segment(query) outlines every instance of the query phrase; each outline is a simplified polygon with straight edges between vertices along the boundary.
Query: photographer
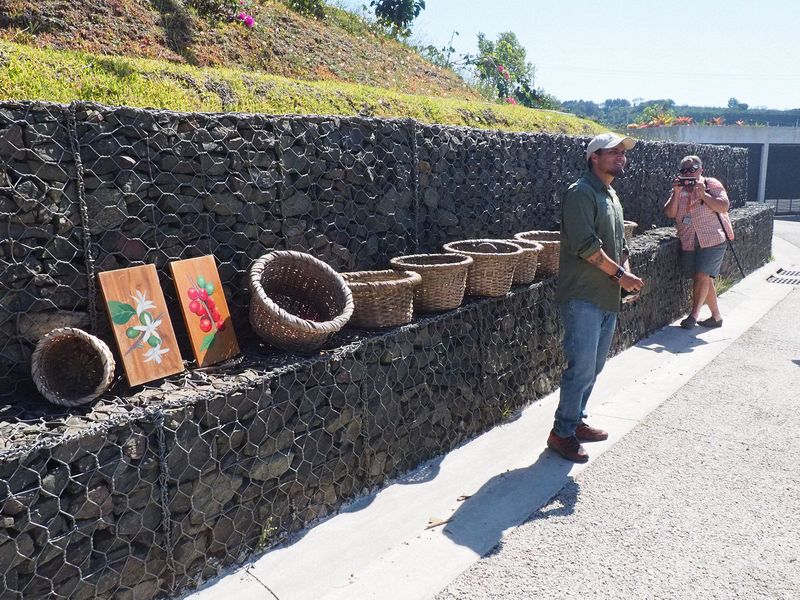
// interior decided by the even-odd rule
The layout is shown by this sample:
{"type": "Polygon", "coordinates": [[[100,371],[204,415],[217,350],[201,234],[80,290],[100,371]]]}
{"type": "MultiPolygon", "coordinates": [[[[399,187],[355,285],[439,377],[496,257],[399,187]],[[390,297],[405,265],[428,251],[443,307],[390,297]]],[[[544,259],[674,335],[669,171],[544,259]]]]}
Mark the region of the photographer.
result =
{"type": "Polygon", "coordinates": [[[690,155],[681,159],[678,177],[674,178],[671,194],[664,207],[665,216],[676,220],[676,226],[682,249],[682,268],[685,276],[693,279],[692,307],[689,315],[679,323],[684,329],[690,329],[697,325],[713,328],[722,327],[722,317],[719,310],[714,282],[719,273],[726,248],[726,237],[732,241],[734,237],[728,212],[729,202],[724,186],[716,179],[703,176],[702,162],[698,156],[690,155]],[[700,310],[705,303],[711,311],[711,317],[698,322],[700,310]]]}

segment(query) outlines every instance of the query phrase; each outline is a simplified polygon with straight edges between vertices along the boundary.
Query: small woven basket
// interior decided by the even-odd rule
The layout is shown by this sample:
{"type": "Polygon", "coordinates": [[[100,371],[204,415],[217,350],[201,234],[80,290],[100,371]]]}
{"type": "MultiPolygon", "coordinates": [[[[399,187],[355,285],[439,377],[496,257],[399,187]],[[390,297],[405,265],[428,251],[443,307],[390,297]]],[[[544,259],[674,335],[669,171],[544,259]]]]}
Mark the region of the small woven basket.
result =
{"type": "Polygon", "coordinates": [[[536,274],[539,260],[539,256],[544,246],[538,242],[512,239],[507,241],[513,243],[519,246],[523,252],[514,271],[512,283],[514,285],[528,284],[534,281],[536,274]]]}
{"type": "Polygon", "coordinates": [[[394,269],[400,271],[411,271],[417,273],[421,276],[421,282],[414,290],[414,311],[419,312],[439,312],[454,309],[461,305],[465,292],[468,269],[474,260],[468,256],[448,253],[446,254],[422,254],[397,257],[390,260],[390,266],[394,269]]]}
{"type": "Polygon", "coordinates": [[[420,284],[422,280],[419,274],[409,271],[381,270],[343,273],[342,276],[352,291],[354,306],[354,310],[350,322],[351,326],[366,328],[379,328],[397,326],[409,323],[413,317],[413,308],[414,288],[420,284]]]}
{"type": "Polygon", "coordinates": [[[312,352],[322,346],[330,335],[342,328],[351,317],[353,310],[353,301],[351,293],[343,278],[327,264],[307,254],[294,251],[273,251],[254,261],[249,274],[249,286],[252,294],[249,310],[249,320],[255,332],[271,346],[287,351],[312,352]]]}
{"type": "Polygon", "coordinates": [[[514,243],[501,240],[477,239],[451,242],[444,244],[443,248],[446,252],[465,255],[473,258],[473,263],[469,267],[466,289],[466,295],[497,297],[506,295],[509,291],[512,283],[514,270],[523,253],[521,248],[514,243]]]}
{"type": "Polygon", "coordinates": [[[559,265],[560,239],[560,232],[556,231],[532,230],[534,231],[523,232],[515,234],[514,239],[525,241],[532,241],[537,242],[543,246],[538,256],[538,273],[539,278],[554,277],[558,275],[559,265]]]}
{"type": "Polygon", "coordinates": [[[32,356],[32,378],[39,391],[46,399],[54,404],[71,407],[79,406],[90,402],[107,390],[114,376],[115,362],[109,347],[100,339],[80,329],[67,327],[52,330],[38,341],[32,356]]]}
{"type": "Polygon", "coordinates": [[[631,221],[624,221],[624,235],[627,242],[629,244],[631,243],[635,229],[638,227],[638,223],[631,221]]]}

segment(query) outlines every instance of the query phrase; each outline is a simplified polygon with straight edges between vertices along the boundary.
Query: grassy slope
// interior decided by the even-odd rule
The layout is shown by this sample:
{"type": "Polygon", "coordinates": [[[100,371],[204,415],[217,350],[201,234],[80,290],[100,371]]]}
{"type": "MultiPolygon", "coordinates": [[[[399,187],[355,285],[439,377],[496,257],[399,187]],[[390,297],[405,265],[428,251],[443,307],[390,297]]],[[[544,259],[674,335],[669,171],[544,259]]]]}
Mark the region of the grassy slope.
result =
{"type": "Polygon", "coordinates": [[[152,60],[101,56],[71,51],[44,50],[0,41],[0,100],[36,99],[67,103],[75,99],[96,101],[104,104],[173,109],[183,111],[217,112],[224,111],[236,112],[362,115],[389,117],[410,117],[425,122],[519,131],[546,131],[573,134],[587,134],[603,130],[598,124],[566,114],[484,102],[427,96],[417,96],[364,85],[327,81],[303,82],[278,76],[220,68],[201,68],[152,60]]]}
{"type": "Polygon", "coordinates": [[[36,99],[68,103],[78,98],[107,104],[170,109],[183,111],[361,115],[418,119],[423,122],[522,131],[545,131],[584,135],[602,130],[598,124],[569,115],[485,102],[454,73],[428,63],[407,46],[378,34],[370,24],[346,11],[329,7],[323,21],[298,15],[272,0],[257,0],[254,12],[259,25],[251,31],[235,23],[208,23],[175,0],[0,0],[0,100],[36,99]]]}

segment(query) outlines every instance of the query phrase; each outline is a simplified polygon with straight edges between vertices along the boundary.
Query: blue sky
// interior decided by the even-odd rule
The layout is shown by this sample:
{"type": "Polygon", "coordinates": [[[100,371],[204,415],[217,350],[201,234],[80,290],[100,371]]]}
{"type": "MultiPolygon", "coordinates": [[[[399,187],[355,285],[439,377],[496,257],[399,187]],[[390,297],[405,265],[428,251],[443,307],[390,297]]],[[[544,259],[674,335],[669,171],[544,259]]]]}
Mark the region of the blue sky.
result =
{"type": "MultiPolygon", "coordinates": [[[[800,3],[774,0],[747,2],[742,0],[659,3],[649,1],[529,0],[426,0],[426,8],[414,24],[412,41],[444,47],[454,30],[459,32],[453,43],[459,52],[476,52],[477,33],[482,32],[491,40],[504,30],[516,33],[536,69],[535,84],[562,100],[581,99],[601,101],[607,98],[648,99],[671,98],[679,104],[725,106],[731,96],[750,105],[781,109],[800,108],[800,3]]],[[[358,7],[369,1],[341,0],[345,6],[358,7]]]]}

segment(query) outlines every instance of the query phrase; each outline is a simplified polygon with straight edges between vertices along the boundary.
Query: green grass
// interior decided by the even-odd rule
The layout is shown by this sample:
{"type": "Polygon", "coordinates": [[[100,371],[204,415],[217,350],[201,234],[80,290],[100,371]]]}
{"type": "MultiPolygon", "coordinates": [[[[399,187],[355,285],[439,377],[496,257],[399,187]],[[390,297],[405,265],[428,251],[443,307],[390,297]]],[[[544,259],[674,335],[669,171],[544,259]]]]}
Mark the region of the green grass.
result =
{"type": "Polygon", "coordinates": [[[405,94],[376,87],[332,81],[302,81],[248,71],[217,68],[200,68],[154,60],[93,55],[79,52],[44,49],[0,41],[0,100],[39,100],[67,103],[76,100],[92,101],[104,104],[154,108],[193,112],[237,112],[275,114],[325,114],[412,118],[422,122],[514,131],[543,131],[577,135],[597,133],[606,130],[599,124],[567,114],[484,102],[405,94]]]}

